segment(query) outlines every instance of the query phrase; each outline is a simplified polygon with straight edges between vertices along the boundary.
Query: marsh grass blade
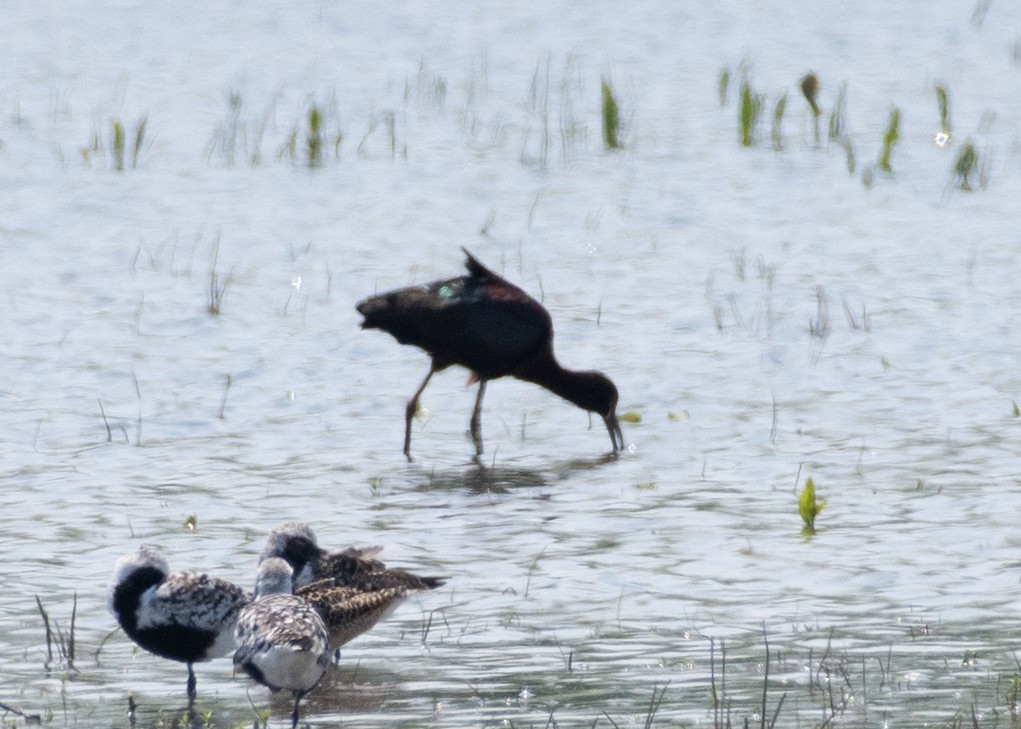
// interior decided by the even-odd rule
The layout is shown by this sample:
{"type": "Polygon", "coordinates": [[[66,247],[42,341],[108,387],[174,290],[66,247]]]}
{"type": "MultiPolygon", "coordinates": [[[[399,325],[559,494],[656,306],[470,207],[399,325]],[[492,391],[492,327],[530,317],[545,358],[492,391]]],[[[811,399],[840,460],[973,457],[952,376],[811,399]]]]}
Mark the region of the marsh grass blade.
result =
{"type": "Polygon", "coordinates": [[[147,115],[143,115],[136,126],[131,157],[131,164],[132,168],[137,167],[138,159],[144,142],[147,125],[147,115]]]}
{"type": "Polygon", "coordinates": [[[741,98],[739,115],[740,135],[740,142],[742,146],[749,147],[755,145],[756,129],[762,106],[762,98],[753,92],[750,82],[746,79],[742,81],[741,98]]]}
{"type": "Polygon", "coordinates": [[[901,114],[900,109],[895,107],[891,111],[886,131],[883,140],[883,148],[878,163],[879,169],[887,173],[892,173],[891,158],[892,152],[900,137],[899,135],[900,119],[901,114]]]}
{"type": "Polygon", "coordinates": [[[615,150],[621,148],[619,133],[620,120],[618,103],[607,80],[604,77],[601,81],[602,115],[602,125],[604,145],[606,149],[615,150]]]}
{"type": "Polygon", "coordinates": [[[979,170],[979,157],[978,152],[971,140],[967,140],[958,154],[953,166],[953,173],[958,189],[968,192],[974,191],[973,178],[979,170]]]}
{"type": "Polygon", "coordinates": [[[951,129],[949,115],[949,105],[948,94],[945,87],[941,83],[936,83],[934,88],[939,111],[940,123],[940,130],[949,136],[951,129]]]}
{"type": "Polygon", "coordinates": [[[114,166],[116,171],[124,171],[125,133],[124,127],[122,123],[119,119],[114,119],[112,123],[112,146],[114,158],[114,166]]]}
{"type": "Polygon", "coordinates": [[[323,124],[323,111],[314,103],[309,110],[307,118],[306,150],[307,154],[307,163],[310,168],[320,167],[323,163],[323,149],[324,145],[323,124]]]}
{"type": "Polygon", "coordinates": [[[730,82],[731,77],[729,69],[724,68],[720,71],[718,82],[718,90],[719,100],[721,108],[726,106],[727,102],[730,82]]]}

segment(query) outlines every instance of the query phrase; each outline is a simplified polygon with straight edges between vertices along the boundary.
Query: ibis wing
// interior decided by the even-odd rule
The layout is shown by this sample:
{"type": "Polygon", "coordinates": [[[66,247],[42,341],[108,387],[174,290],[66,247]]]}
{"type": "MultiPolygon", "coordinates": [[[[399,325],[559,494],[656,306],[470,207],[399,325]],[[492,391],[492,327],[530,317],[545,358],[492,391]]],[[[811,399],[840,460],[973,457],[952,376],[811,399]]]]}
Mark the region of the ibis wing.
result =
{"type": "Polygon", "coordinates": [[[402,343],[415,345],[430,353],[439,365],[460,364],[487,378],[497,377],[511,373],[523,361],[548,342],[551,325],[548,313],[533,299],[516,287],[501,279],[481,279],[469,276],[436,282],[422,287],[412,287],[378,295],[364,301],[357,307],[365,318],[363,327],[384,329],[402,343]]]}

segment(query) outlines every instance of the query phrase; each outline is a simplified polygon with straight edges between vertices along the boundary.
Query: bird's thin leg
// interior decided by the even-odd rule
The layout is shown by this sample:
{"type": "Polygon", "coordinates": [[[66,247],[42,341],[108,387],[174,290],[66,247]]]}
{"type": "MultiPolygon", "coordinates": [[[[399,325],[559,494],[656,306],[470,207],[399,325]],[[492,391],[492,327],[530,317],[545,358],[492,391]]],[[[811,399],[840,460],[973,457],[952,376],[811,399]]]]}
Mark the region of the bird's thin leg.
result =
{"type": "Polygon", "coordinates": [[[427,385],[436,369],[434,364],[430,369],[422,383],[407,404],[406,409],[406,423],[404,447],[404,453],[410,462],[410,450],[412,419],[417,410],[419,397],[427,385]]]}
{"type": "Polygon", "coordinates": [[[196,678],[193,669],[192,663],[187,663],[188,674],[187,685],[187,695],[190,703],[194,701],[197,693],[196,688],[196,678]]]}
{"type": "Polygon", "coordinates": [[[481,436],[481,409],[482,401],[485,391],[487,380],[480,378],[479,383],[479,389],[470,422],[470,430],[473,442],[476,449],[476,455],[481,455],[483,451],[483,444],[481,436]]]}
{"type": "Polygon", "coordinates": [[[604,419],[612,442],[612,450],[615,454],[620,450],[624,450],[624,439],[620,425],[615,413],[612,413],[604,419]],[[619,441],[619,450],[618,448],[619,441]]]}
{"type": "Polygon", "coordinates": [[[304,692],[296,689],[294,692],[295,701],[292,713],[292,729],[296,729],[299,718],[299,704],[304,692]]]}

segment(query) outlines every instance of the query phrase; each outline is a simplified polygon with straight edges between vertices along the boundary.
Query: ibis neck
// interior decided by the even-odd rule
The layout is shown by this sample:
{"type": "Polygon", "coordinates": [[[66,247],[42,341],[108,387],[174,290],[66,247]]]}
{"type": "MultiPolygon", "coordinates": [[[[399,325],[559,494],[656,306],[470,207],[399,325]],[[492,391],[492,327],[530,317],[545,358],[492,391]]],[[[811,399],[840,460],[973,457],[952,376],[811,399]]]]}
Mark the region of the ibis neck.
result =
{"type": "Polygon", "coordinates": [[[514,374],[516,378],[536,384],[583,409],[590,410],[586,374],[562,367],[551,353],[543,353],[521,368],[514,374]]]}

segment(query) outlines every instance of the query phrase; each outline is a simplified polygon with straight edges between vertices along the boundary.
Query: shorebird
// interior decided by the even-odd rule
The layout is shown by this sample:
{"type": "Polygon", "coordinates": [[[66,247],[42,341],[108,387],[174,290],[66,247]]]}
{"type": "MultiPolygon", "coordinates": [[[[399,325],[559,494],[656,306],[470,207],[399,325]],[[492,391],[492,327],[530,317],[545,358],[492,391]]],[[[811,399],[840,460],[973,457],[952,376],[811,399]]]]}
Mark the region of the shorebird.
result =
{"type": "Polygon", "coordinates": [[[196,680],[192,663],[226,655],[234,649],[234,629],[240,610],[253,599],[244,589],[227,581],[194,571],[169,571],[168,563],[153,546],[142,545],[134,552],[123,556],[116,562],[108,593],[108,608],[128,636],[142,648],[158,656],[185,663],[188,669],[187,694],[190,702],[194,700],[196,693],[196,680]]]}
{"type": "Polygon", "coordinates": [[[422,577],[401,569],[388,568],[383,562],[373,558],[382,548],[376,547],[364,549],[350,548],[336,552],[328,552],[318,546],[316,535],[309,525],[297,522],[288,522],[271,529],[260,557],[260,564],[272,558],[282,558],[292,567],[295,594],[311,603],[318,610],[329,630],[331,648],[335,650],[358,635],[370,629],[380,620],[391,612],[412,592],[436,588],[445,583],[443,578],[422,577]]]}
{"type": "Polygon", "coordinates": [[[297,726],[300,701],[321,679],[332,659],[327,629],[317,610],[305,600],[292,594],[292,569],[283,559],[269,558],[260,563],[256,585],[255,600],[240,611],[235,630],[237,647],[233,662],[253,679],[274,691],[285,689],[293,692],[292,729],[297,726]]]}
{"type": "Polygon", "coordinates": [[[411,424],[420,396],[434,373],[456,364],[471,370],[469,384],[480,383],[470,422],[470,433],[478,456],[484,451],[481,430],[481,405],[488,381],[506,376],[537,384],[583,409],[597,414],[605,421],[614,454],[625,445],[616,413],[618,390],[605,374],[595,371],[572,371],[561,366],[554,356],[552,320],[547,310],[536,300],[483,265],[464,248],[465,253],[468,275],[392,291],[367,298],[355,306],[364,318],[361,328],[376,328],[390,333],[399,343],[415,345],[428,353],[432,359],[429,372],[406,406],[404,454],[410,460],[411,424]]]}
{"type": "Polygon", "coordinates": [[[383,547],[353,548],[330,552],[319,547],[316,535],[309,525],[301,522],[285,522],[272,529],[269,533],[259,559],[260,563],[270,557],[279,557],[288,562],[294,571],[293,581],[296,588],[305,586],[316,580],[327,578],[335,580],[338,586],[353,587],[366,591],[395,587],[402,587],[408,590],[434,589],[444,584],[444,579],[437,577],[422,577],[402,569],[389,568],[375,557],[383,547]]]}
{"type": "Polygon", "coordinates": [[[367,631],[396,608],[407,596],[409,589],[405,587],[388,587],[366,590],[360,588],[341,585],[336,579],[326,578],[297,589],[294,594],[310,603],[320,614],[328,630],[330,647],[339,659],[339,648],[357,636],[367,631]]]}

